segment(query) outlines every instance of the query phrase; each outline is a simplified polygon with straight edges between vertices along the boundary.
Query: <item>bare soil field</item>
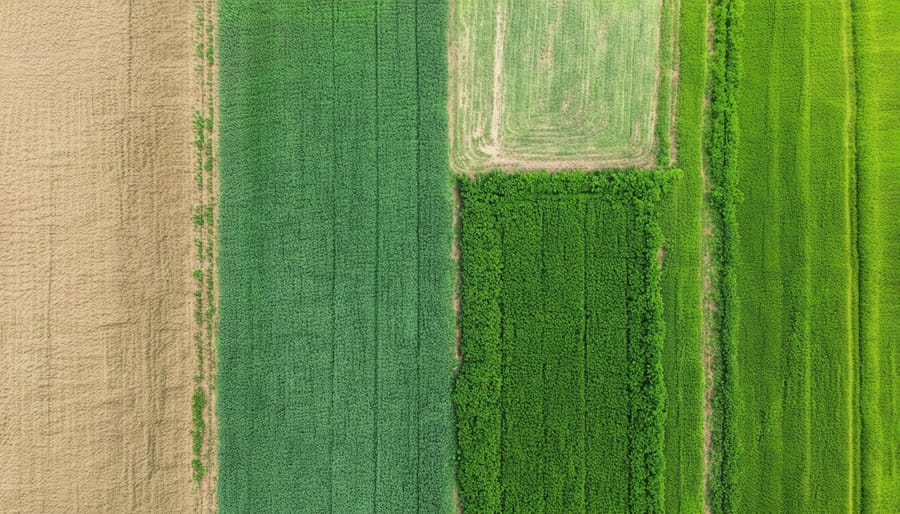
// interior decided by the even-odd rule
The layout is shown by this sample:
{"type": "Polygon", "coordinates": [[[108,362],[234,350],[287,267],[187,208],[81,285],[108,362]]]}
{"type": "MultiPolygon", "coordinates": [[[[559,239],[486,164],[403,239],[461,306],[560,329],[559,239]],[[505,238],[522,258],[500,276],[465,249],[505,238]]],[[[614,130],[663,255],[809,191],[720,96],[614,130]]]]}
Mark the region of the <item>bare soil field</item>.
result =
{"type": "Polygon", "coordinates": [[[59,0],[8,0],[0,3],[0,232],[0,467],[0,505],[4,512],[189,512],[199,505],[191,480],[191,397],[197,364],[192,338],[192,244],[191,206],[195,200],[192,110],[196,97],[191,24],[195,14],[193,3],[174,0],[87,0],[75,3],[59,0]]]}

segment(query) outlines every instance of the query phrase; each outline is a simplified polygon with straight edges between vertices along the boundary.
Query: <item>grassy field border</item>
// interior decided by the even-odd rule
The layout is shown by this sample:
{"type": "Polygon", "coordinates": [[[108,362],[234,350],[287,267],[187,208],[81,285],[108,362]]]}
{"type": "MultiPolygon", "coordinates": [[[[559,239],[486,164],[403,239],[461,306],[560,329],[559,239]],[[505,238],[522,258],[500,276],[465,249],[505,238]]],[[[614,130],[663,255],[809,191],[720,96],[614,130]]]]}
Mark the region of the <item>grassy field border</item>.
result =
{"type": "Polygon", "coordinates": [[[215,406],[215,374],[216,370],[215,345],[217,321],[217,281],[216,276],[217,200],[218,193],[215,151],[216,124],[215,115],[216,91],[215,0],[194,0],[194,64],[195,102],[193,109],[195,198],[192,216],[194,229],[195,265],[192,275],[195,284],[193,313],[194,341],[197,364],[191,409],[192,426],[191,430],[192,446],[191,474],[198,493],[198,509],[215,509],[215,457],[216,453],[215,406]]]}
{"type": "Polygon", "coordinates": [[[707,11],[705,2],[682,2],[676,18],[679,24],[677,44],[673,58],[677,64],[677,89],[673,91],[672,102],[676,109],[673,143],[677,149],[673,156],[678,167],[683,170],[683,177],[674,183],[671,194],[664,198],[660,207],[660,223],[664,238],[661,288],[664,305],[665,339],[662,358],[667,395],[665,511],[670,512],[701,512],[704,504],[703,406],[704,390],[704,371],[700,361],[701,351],[701,293],[700,248],[701,230],[700,213],[703,191],[701,172],[704,148],[703,119],[707,72],[707,11]]]}

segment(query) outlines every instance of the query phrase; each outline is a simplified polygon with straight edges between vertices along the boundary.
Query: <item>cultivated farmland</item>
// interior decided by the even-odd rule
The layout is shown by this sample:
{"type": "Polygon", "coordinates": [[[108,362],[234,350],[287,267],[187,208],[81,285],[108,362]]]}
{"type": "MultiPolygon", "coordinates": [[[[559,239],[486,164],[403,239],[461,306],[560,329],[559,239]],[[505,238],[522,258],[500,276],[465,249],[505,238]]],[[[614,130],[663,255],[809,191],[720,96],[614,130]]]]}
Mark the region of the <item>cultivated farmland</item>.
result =
{"type": "Polygon", "coordinates": [[[870,512],[900,511],[900,467],[897,462],[900,451],[900,339],[900,225],[896,217],[896,209],[900,202],[900,126],[900,78],[892,71],[900,68],[900,34],[895,23],[900,17],[900,4],[887,0],[863,0],[854,3],[853,18],[856,44],[858,117],[856,123],[859,281],[860,399],[860,508],[870,512]]]}
{"type": "Polygon", "coordinates": [[[701,210],[704,187],[702,175],[704,98],[707,72],[706,47],[707,40],[706,5],[702,2],[683,2],[675,19],[679,22],[678,36],[677,113],[677,165],[683,172],[680,178],[672,183],[670,193],[663,198],[659,206],[660,224],[664,240],[663,247],[661,289],[663,301],[664,341],[662,360],[664,382],[666,389],[665,474],[665,511],[670,512],[698,512],[703,509],[705,476],[704,429],[704,415],[709,415],[704,386],[710,379],[705,373],[703,356],[709,354],[710,340],[708,325],[702,324],[701,297],[709,295],[709,287],[704,288],[701,276],[701,233],[707,233],[701,223],[701,210]]]}
{"type": "Polygon", "coordinates": [[[494,175],[461,182],[462,362],[455,393],[460,458],[458,479],[464,512],[529,511],[566,512],[658,511],[663,507],[663,470],[664,390],[661,365],[662,333],[658,253],[660,242],[656,211],[663,175],[628,170],[623,173],[494,175]]]}
{"type": "Polygon", "coordinates": [[[446,105],[446,6],[438,0],[413,3],[337,2],[324,9],[315,2],[222,0],[219,5],[221,96],[220,344],[218,349],[219,507],[224,512],[446,512],[452,508],[452,429],[451,412],[452,344],[451,185],[447,162],[446,105]]]}
{"type": "Polygon", "coordinates": [[[4,512],[187,512],[204,509],[191,484],[191,398],[196,365],[191,337],[192,199],[191,105],[194,100],[192,33],[193,5],[172,0],[97,1],[11,1],[0,2],[0,249],[0,487],[0,509],[4,512]]]}
{"type": "Polygon", "coordinates": [[[741,410],[737,416],[737,442],[744,450],[735,464],[739,474],[734,504],[747,511],[828,510],[854,511],[859,508],[859,363],[857,266],[855,244],[854,100],[851,14],[849,2],[811,1],[779,4],[776,18],[768,15],[776,4],[768,2],[748,3],[744,14],[743,82],[739,91],[741,142],[737,163],[744,200],[736,212],[741,235],[737,290],[742,306],[736,352],[741,410]]]}
{"type": "MultiPolygon", "coordinates": [[[[662,0],[614,3],[579,0],[564,2],[538,0],[524,4],[503,0],[457,0],[452,3],[450,30],[450,113],[451,163],[458,172],[476,172],[499,168],[508,170],[619,167],[656,164],[657,109],[661,102],[668,114],[669,91],[660,89],[661,76],[668,73],[670,44],[661,40],[662,0]]],[[[665,115],[661,124],[667,134],[669,119],[665,115]]]]}
{"type": "Polygon", "coordinates": [[[896,0],[144,0],[102,1],[0,0],[0,434],[0,512],[460,512],[900,513],[900,223],[900,3],[896,0]]]}

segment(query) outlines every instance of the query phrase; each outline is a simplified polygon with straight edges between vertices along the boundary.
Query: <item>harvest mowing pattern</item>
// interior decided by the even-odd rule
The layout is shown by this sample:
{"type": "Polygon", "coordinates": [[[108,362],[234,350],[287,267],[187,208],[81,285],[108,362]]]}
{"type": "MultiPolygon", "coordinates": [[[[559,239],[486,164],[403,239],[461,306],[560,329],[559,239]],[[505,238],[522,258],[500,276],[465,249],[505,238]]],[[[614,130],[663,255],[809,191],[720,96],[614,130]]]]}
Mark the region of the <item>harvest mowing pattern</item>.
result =
{"type": "Polygon", "coordinates": [[[452,436],[450,394],[452,366],[451,277],[451,193],[447,157],[446,5],[441,1],[396,2],[220,1],[221,126],[220,329],[219,358],[219,507],[226,512],[449,511],[452,499],[452,436]]]}
{"type": "Polygon", "coordinates": [[[462,508],[467,512],[528,511],[566,512],[589,511],[649,511],[662,510],[664,401],[661,358],[662,332],[658,253],[661,241],[655,215],[662,184],[671,174],[631,170],[624,172],[507,175],[497,174],[461,180],[462,362],[455,390],[459,449],[459,480],[462,508]]]}
{"type": "MultiPolygon", "coordinates": [[[[668,114],[670,39],[661,40],[662,1],[612,2],[535,0],[526,4],[504,0],[456,0],[453,4],[450,27],[451,113],[451,162],[456,171],[475,172],[493,169],[546,169],[618,167],[655,164],[657,106],[662,103],[664,113],[668,114]],[[660,72],[661,60],[667,67],[660,72]],[[667,90],[660,88],[661,79],[667,90]]],[[[664,136],[668,129],[668,115],[662,121],[664,136]]],[[[666,0],[666,14],[671,15],[671,1],[666,0]]],[[[672,27],[666,19],[666,36],[670,36],[672,27]]]]}

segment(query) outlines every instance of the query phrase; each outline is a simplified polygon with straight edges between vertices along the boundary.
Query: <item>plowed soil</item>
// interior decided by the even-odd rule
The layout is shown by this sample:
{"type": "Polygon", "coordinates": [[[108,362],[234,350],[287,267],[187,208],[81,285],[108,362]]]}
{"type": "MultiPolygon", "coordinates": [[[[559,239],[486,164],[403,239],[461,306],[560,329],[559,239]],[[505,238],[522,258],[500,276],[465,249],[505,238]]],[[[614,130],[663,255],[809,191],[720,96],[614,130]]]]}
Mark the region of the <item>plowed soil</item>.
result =
{"type": "Polygon", "coordinates": [[[196,502],[191,483],[191,396],[196,363],[191,333],[191,291],[192,227],[190,221],[193,189],[191,112],[193,93],[192,3],[174,0],[86,1],[8,0],[0,3],[0,334],[0,507],[5,512],[189,512],[196,502]]]}

